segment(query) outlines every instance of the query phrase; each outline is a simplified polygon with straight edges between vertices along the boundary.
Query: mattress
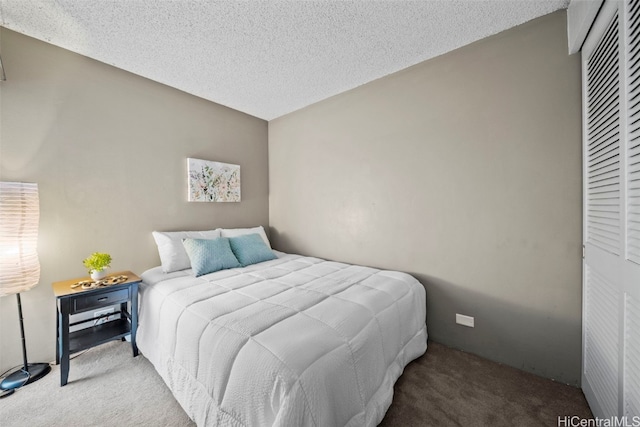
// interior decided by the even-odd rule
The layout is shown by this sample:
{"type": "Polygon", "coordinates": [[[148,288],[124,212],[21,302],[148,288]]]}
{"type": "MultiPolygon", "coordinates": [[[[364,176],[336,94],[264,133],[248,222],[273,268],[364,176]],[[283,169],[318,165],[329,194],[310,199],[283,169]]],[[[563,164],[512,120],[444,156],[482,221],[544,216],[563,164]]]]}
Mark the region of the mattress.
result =
{"type": "Polygon", "coordinates": [[[408,274],[322,260],[317,258],[278,253],[278,259],[241,268],[220,271],[195,278],[189,270],[165,274],[159,267],[146,271],[142,276],[137,343],[141,352],[154,366],[187,414],[200,426],[375,426],[381,421],[392,401],[394,384],[407,364],[424,353],[427,345],[425,289],[417,280],[408,274]]]}

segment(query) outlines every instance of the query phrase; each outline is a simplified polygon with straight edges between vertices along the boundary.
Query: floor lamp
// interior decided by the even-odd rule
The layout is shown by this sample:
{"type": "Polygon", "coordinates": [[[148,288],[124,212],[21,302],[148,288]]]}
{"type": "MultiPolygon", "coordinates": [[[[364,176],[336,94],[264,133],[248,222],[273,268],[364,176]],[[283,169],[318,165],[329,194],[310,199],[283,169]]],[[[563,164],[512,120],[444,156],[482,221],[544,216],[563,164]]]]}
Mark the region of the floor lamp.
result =
{"type": "Polygon", "coordinates": [[[49,363],[27,363],[27,356],[20,293],[29,290],[38,284],[40,276],[40,267],[37,252],[37,246],[39,215],[38,185],[33,183],[0,182],[0,297],[16,294],[22,343],[23,366],[19,369],[5,377],[0,383],[0,389],[3,397],[11,393],[16,389],[39,379],[46,375],[51,369],[49,363]]]}

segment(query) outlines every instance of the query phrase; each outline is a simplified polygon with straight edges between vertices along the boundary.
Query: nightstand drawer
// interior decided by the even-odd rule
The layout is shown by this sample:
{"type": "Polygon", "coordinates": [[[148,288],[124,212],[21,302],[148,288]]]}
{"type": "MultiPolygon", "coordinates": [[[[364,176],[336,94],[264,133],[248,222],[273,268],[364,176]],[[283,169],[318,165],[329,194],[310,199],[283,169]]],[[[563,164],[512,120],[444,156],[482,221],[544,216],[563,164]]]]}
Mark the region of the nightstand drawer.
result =
{"type": "Polygon", "coordinates": [[[105,292],[76,297],[73,301],[75,305],[71,308],[72,312],[79,312],[89,310],[93,308],[99,308],[128,301],[130,297],[129,294],[129,288],[128,288],[105,292]]]}

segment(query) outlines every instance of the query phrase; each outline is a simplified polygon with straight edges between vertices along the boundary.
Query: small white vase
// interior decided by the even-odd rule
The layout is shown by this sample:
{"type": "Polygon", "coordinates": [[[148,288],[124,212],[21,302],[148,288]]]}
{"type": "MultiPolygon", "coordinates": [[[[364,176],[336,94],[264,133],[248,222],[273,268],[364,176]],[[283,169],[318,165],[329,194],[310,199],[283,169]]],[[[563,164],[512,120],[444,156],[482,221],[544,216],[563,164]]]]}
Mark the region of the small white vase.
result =
{"type": "Polygon", "coordinates": [[[95,281],[98,281],[104,279],[107,275],[106,270],[93,270],[91,273],[91,279],[95,281]]]}

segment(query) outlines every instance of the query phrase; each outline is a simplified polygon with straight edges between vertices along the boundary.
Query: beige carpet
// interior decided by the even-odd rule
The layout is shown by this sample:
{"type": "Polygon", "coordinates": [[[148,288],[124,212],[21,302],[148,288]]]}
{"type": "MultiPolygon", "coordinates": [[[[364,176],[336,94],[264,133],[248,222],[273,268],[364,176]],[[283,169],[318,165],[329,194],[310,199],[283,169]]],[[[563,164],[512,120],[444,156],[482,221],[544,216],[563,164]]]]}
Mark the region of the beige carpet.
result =
{"type": "Polygon", "coordinates": [[[140,356],[133,359],[130,342],[114,341],[91,349],[70,362],[69,384],[60,387],[60,367],[55,365],[47,376],[18,390],[14,394],[0,400],[0,427],[23,427],[146,426],[168,427],[195,426],[185,414],[149,361],[140,356]]]}
{"type": "MultiPolygon", "coordinates": [[[[582,393],[579,389],[557,383],[431,342],[427,353],[409,365],[396,385],[394,401],[381,426],[557,426],[557,416],[574,415],[586,418],[592,417],[582,393]]],[[[74,426],[193,426],[150,363],[143,357],[132,358],[129,343],[113,342],[93,349],[71,361],[69,384],[64,387],[59,386],[59,368],[55,366],[49,375],[37,382],[29,385],[0,401],[0,427],[25,426],[31,427],[74,426]]]]}
{"type": "Polygon", "coordinates": [[[427,353],[407,366],[403,374],[395,385],[393,402],[380,426],[388,427],[395,426],[409,427],[416,426],[465,426],[558,427],[558,416],[577,416],[590,419],[592,415],[581,389],[562,384],[435,343],[429,342],[427,353]]]}

